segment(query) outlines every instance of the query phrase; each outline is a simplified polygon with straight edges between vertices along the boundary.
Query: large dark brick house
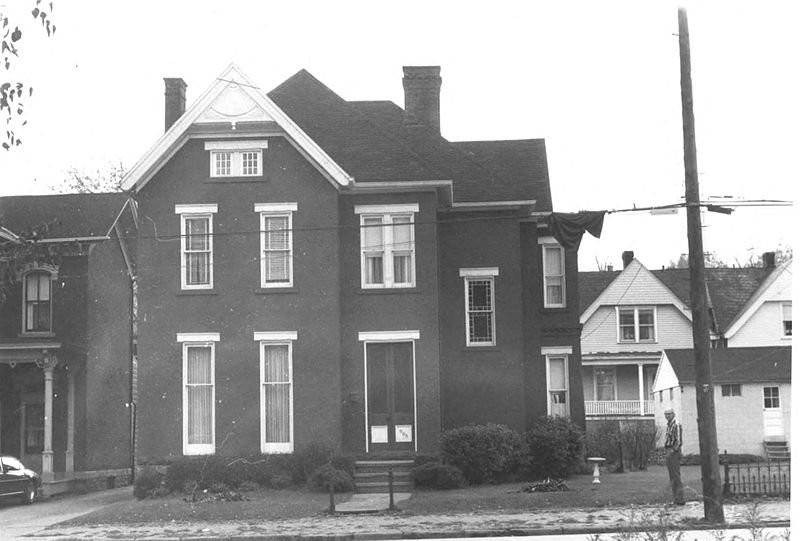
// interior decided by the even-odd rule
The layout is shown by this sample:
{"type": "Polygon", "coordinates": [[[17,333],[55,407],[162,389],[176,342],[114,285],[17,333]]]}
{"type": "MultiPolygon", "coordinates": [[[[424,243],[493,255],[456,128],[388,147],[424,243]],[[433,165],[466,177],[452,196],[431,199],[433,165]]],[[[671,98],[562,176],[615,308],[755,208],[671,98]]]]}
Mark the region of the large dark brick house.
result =
{"type": "Polygon", "coordinates": [[[434,452],[442,429],[473,423],[497,422],[521,431],[540,415],[565,415],[583,424],[576,250],[564,250],[547,230],[545,218],[552,210],[544,140],[450,142],[439,134],[439,67],[404,67],[405,110],[388,101],[345,101],[303,69],[267,94],[231,65],[186,111],[184,81],[166,78],[166,132],[127,174],[124,184],[135,200],[138,219],[138,456],[143,460],[206,453],[237,454],[290,452],[311,443],[324,443],[344,453],[434,452]]]}
{"type": "Polygon", "coordinates": [[[127,195],[116,193],[0,197],[0,394],[0,453],[18,456],[29,467],[41,472],[47,494],[75,489],[75,484],[108,486],[110,477],[127,483],[131,465],[131,372],[133,277],[131,250],[126,245],[133,224],[127,195]]]}

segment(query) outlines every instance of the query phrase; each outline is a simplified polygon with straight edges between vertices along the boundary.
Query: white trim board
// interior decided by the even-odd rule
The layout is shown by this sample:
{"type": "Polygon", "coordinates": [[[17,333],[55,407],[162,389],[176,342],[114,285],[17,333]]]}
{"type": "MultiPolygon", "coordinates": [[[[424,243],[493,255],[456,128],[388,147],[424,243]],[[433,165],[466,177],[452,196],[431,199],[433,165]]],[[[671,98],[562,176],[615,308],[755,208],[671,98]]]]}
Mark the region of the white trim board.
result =
{"type": "Polygon", "coordinates": [[[366,342],[382,342],[401,341],[416,340],[420,338],[420,330],[400,330],[396,331],[374,331],[358,332],[358,340],[366,342]]]}

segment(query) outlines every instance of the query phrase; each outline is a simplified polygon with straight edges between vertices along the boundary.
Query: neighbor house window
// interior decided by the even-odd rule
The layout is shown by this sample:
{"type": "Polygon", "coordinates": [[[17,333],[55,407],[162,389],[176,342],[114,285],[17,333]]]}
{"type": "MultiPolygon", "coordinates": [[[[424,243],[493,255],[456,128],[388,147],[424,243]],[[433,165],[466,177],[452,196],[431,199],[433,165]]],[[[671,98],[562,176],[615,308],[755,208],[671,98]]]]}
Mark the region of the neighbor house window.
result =
{"type": "Polygon", "coordinates": [[[292,344],[297,336],[297,332],[255,332],[253,338],[259,342],[260,356],[260,385],[261,453],[293,453],[293,397],[292,344]]]}
{"type": "Polygon", "coordinates": [[[546,356],[548,397],[548,415],[556,417],[569,417],[568,384],[568,364],[566,356],[546,356]]]}
{"type": "Polygon", "coordinates": [[[291,287],[293,283],[293,254],[292,213],[297,210],[297,203],[271,203],[267,204],[255,204],[255,211],[260,213],[260,253],[261,287],[291,287]]]}
{"type": "Polygon", "coordinates": [[[24,275],[23,293],[24,313],[23,333],[47,333],[52,332],[52,274],[47,271],[32,271],[24,275]]]}
{"type": "Polygon", "coordinates": [[[722,387],[722,397],[741,397],[741,384],[724,384],[720,387],[722,387]]]}
{"type": "Polygon", "coordinates": [[[766,409],[776,409],[780,407],[779,387],[775,386],[769,387],[763,387],[764,407],[766,409]]]}
{"type": "Polygon", "coordinates": [[[182,402],[183,420],[183,454],[188,455],[214,454],[215,447],[215,342],[219,341],[219,333],[180,333],[177,340],[182,343],[183,371],[183,398],[182,402]]]}
{"type": "Polygon", "coordinates": [[[201,204],[197,205],[175,205],[175,212],[180,215],[181,253],[181,289],[211,289],[213,285],[213,214],[217,212],[217,204],[201,204]]]}
{"type": "Polygon", "coordinates": [[[792,337],[792,303],[782,303],[782,322],[783,336],[788,337],[792,337]]]}
{"type": "Polygon", "coordinates": [[[594,384],[595,400],[602,401],[612,401],[617,399],[616,380],[616,372],[614,367],[594,367],[594,384]]]}
{"type": "Polygon", "coordinates": [[[465,312],[466,346],[496,346],[495,305],[495,278],[500,271],[496,268],[478,268],[460,269],[460,276],[464,278],[465,312]]]}
{"type": "Polygon", "coordinates": [[[543,254],[544,308],[566,307],[565,290],[565,271],[564,250],[559,244],[545,244],[542,246],[543,254]]]}
{"type": "Polygon", "coordinates": [[[44,405],[41,403],[23,403],[22,411],[24,420],[24,450],[25,454],[37,454],[42,453],[44,446],[44,405]]]}
{"type": "Polygon", "coordinates": [[[397,205],[357,205],[354,210],[360,217],[361,272],[363,288],[415,287],[415,241],[414,216],[418,209],[418,204],[399,204],[397,205]]]}
{"type": "Polygon", "coordinates": [[[217,141],[205,143],[205,150],[210,151],[210,174],[211,178],[220,177],[253,177],[262,175],[263,167],[263,149],[267,148],[267,140],[260,141],[217,141]]]}
{"type": "Polygon", "coordinates": [[[656,328],[655,324],[656,312],[655,308],[624,307],[617,307],[618,327],[618,342],[656,342],[656,328]]]}

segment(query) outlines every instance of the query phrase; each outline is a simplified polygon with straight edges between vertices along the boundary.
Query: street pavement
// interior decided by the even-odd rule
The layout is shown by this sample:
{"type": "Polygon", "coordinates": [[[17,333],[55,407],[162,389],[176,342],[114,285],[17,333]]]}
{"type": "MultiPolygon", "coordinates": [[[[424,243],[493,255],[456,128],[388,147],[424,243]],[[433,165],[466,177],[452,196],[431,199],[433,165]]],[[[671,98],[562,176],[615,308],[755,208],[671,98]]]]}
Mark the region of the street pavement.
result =
{"type": "MultiPolygon", "coordinates": [[[[410,538],[454,538],[495,536],[576,535],[585,540],[590,533],[625,531],[630,525],[657,520],[659,512],[665,512],[664,506],[629,508],[604,508],[557,510],[534,510],[522,513],[483,513],[420,515],[406,515],[402,512],[374,511],[367,514],[324,514],[297,520],[202,522],[143,524],[104,524],[88,526],[59,527],[56,523],[83,514],[75,506],[70,513],[53,518],[37,517],[41,522],[14,527],[7,525],[9,519],[15,517],[17,508],[9,514],[9,508],[0,508],[0,538],[5,539],[21,535],[30,540],[68,541],[73,539],[90,540],[149,539],[155,540],[268,539],[274,541],[306,538],[338,540],[380,540],[410,538]]],[[[788,527],[790,512],[789,501],[772,501],[760,502],[757,519],[760,524],[773,527],[779,540],[788,527]]],[[[694,523],[704,515],[701,502],[690,502],[684,507],[667,507],[668,522],[684,528],[695,527],[694,523]]],[[[751,504],[727,504],[725,508],[728,524],[742,528],[754,524],[751,504]]],[[[48,503],[25,507],[40,515],[46,515],[48,503]]],[[[93,505],[100,506],[113,502],[100,498],[93,505]]],[[[85,512],[91,511],[91,501],[83,501],[85,512]]],[[[699,537],[685,537],[685,539],[714,538],[705,534],[699,537]]],[[[130,488],[120,498],[131,498],[130,488]]]]}

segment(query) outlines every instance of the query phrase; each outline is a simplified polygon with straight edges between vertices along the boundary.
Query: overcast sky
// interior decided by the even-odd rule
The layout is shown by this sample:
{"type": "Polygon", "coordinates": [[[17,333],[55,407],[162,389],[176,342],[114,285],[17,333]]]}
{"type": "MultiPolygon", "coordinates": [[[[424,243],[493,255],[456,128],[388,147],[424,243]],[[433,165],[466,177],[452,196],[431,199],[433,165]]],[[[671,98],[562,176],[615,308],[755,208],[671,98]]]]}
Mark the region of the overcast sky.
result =
{"type": "MultiPolygon", "coordinates": [[[[680,202],[684,189],[676,3],[666,2],[467,1],[451,2],[415,1],[235,2],[141,0],[126,2],[55,0],[56,36],[49,38],[29,19],[34,0],[0,0],[0,6],[24,25],[20,58],[13,64],[12,78],[22,78],[36,89],[27,106],[28,125],[20,133],[24,146],[10,152],[0,151],[0,195],[49,193],[71,167],[90,172],[116,162],[130,168],[163,132],[163,77],[183,77],[192,103],[232,61],[267,92],[303,67],[347,100],[389,99],[402,106],[402,65],[442,65],[442,135],[451,140],[546,138],[554,210],[621,209],[680,202]]],[[[793,200],[800,177],[800,83],[798,77],[800,2],[745,2],[686,2],[690,26],[700,189],[705,196],[793,200]]],[[[601,240],[586,237],[581,247],[581,270],[596,270],[598,264],[620,266],[620,252],[630,248],[647,267],[660,268],[687,251],[685,214],[670,216],[621,213],[608,215],[601,240]]],[[[741,263],[770,249],[791,245],[796,213],[793,207],[759,209],[738,208],[732,215],[707,215],[704,248],[741,263]]]]}

